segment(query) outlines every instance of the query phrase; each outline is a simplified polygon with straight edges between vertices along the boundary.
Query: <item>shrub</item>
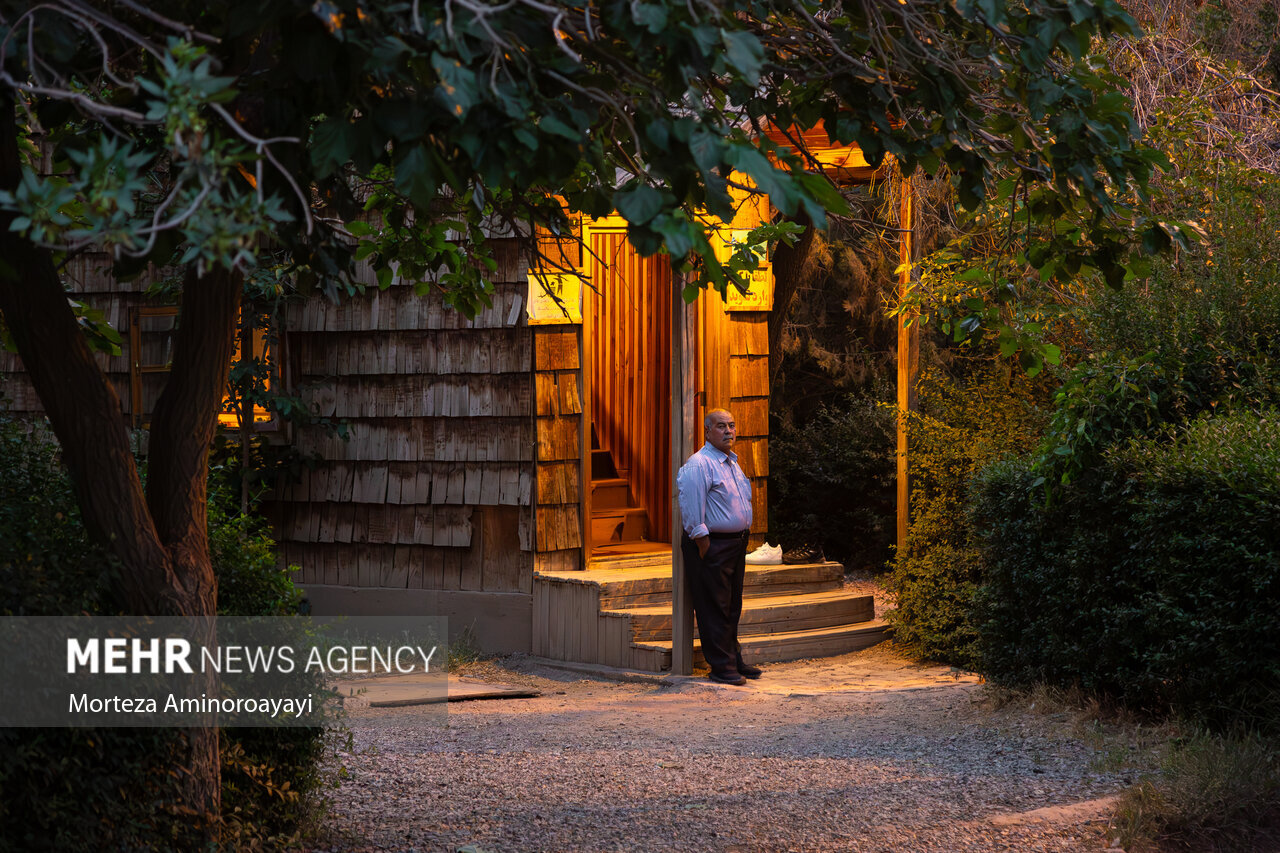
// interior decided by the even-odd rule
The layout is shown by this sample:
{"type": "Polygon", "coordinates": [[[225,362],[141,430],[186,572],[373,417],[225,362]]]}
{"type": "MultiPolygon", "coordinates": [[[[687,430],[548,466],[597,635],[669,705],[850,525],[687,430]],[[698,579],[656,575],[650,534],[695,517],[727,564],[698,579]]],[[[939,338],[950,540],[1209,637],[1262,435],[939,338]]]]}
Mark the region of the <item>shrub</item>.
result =
{"type": "Polygon", "coordinates": [[[921,378],[921,414],[909,422],[910,523],[905,551],[899,554],[888,582],[898,604],[888,617],[895,627],[895,641],[910,654],[972,669],[977,665],[977,632],[969,613],[972,599],[982,578],[982,562],[965,519],[969,484],[976,471],[991,458],[1027,450],[1034,442],[1044,418],[1040,404],[1047,395],[1047,382],[989,363],[964,380],[952,379],[932,370],[921,378]]]}
{"type": "Polygon", "coordinates": [[[1041,505],[1027,462],[994,465],[978,481],[972,518],[988,573],[978,601],[983,670],[996,683],[1026,685],[1041,681],[1079,686],[1115,697],[1132,708],[1163,714],[1172,710],[1214,727],[1246,723],[1274,727],[1280,718],[1280,636],[1275,622],[1280,601],[1280,426],[1276,414],[1239,414],[1198,420],[1165,440],[1139,439],[1105,456],[1102,463],[1063,491],[1052,507],[1041,505]]]}
{"type": "Polygon", "coordinates": [[[821,407],[803,426],[778,425],[770,446],[770,541],[783,542],[788,547],[804,542],[821,543],[826,555],[850,568],[880,569],[886,562],[894,534],[895,418],[893,410],[871,399],[848,396],[839,404],[821,407]]]}
{"type": "Polygon", "coordinates": [[[0,615],[35,615],[65,613],[99,612],[105,607],[117,568],[105,551],[90,542],[82,524],[70,481],[59,462],[57,446],[45,425],[20,422],[0,416],[0,615]]]}
{"type": "MultiPolygon", "coordinates": [[[[0,729],[0,820],[0,850],[78,849],[177,845],[188,822],[175,811],[168,774],[169,758],[181,747],[181,733],[173,730],[89,729],[0,729]]],[[[89,540],[82,524],[70,480],[60,463],[58,449],[46,425],[0,418],[0,615],[19,616],[113,612],[110,591],[118,569],[107,553],[89,540]]]]}
{"type": "Polygon", "coordinates": [[[1070,372],[1055,401],[1054,414],[1036,465],[1051,492],[1097,463],[1109,449],[1135,437],[1152,437],[1169,425],[1186,423],[1203,414],[1260,409],[1280,404],[1280,291],[1274,284],[1280,276],[1280,178],[1235,167],[1219,169],[1210,185],[1204,174],[1195,174],[1166,187],[1164,202],[1188,217],[1208,214],[1206,240],[1184,256],[1156,260],[1151,279],[1116,290],[1096,288],[1082,308],[1081,321],[1090,354],[1070,372]]]}

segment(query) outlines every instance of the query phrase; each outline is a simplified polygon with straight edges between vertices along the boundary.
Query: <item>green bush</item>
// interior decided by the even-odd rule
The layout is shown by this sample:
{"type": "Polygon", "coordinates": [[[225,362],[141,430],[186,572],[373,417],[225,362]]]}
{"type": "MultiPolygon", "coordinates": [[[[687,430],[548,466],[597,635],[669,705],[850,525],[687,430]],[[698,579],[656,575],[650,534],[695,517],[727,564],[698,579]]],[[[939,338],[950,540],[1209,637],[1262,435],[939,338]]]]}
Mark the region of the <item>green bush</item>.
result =
{"type": "Polygon", "coordinates": [[[920,383],[920,414],[909,421],[910,522],[905,550],[898,555],[888,583],[898,605],[888,616],[895,628],[895,641],[909,653],[921,658],[944,661],[967,668],[977,667],[977,631],[970,618],[971,601],[982,578],[982,563],[965,518],[970,481],[981,466],[993,458],[1026,451],[1035,441],[1045,417],[1041,408],[1049,387],[1044,379],[1032,379],[996,364],[987,364],[966,379],[955,379],[933,369],[923,374],[920,383]]]}
{"type": "MultiPolygon", "coordinates": [[[[0,850],[127,849],[190,850],[191,821],[173,800],[172,757],[182,753],[182,732],[174,729],[0,729],[0,751],[7,757],[0,765],[0,850]]],[[[116,570],[110,556],[88,540],[56,445],[46,427],[0,418],[0,615],[39,615],[118,612],[110,597],[116,570]]],[[[276,846],[296,837],[318,814],[321,790],[329,781],[320,769],[329,736],[320,728],[222,729],[223,816],[232,846],[276,846]]],[[[261,519],[230,514],[218,497],[228,492],[215,474],[209,516],[210,554],[219,583],[219,613],[240,616],[296,613],[297,595],[287,572],[278,567],[269,530],[261,519]]]]}
{"type": "Polygon", "coordinates": [[[1173,711],[1211,726],[1246,724],[1273,728],[1280,719],[1280,523],[1280,421],[1274,413],[1201,418],[1166,439],[1140,439],[1106,455],[1100,464],[1062,492],[1059,501],[1044,507],[1027,462],[992,465],[977,482],[972,523],[982,549],[986,577],[977,604],[983,670],[994,682],[1008,685],[1073,684],[1114,697],[1133,708],[1163,714],[1173,711]]]}
{"type": "Polygon", "coordinates": [[[770,540],[789,548],[804,542],[821,544],[827,557],[844,563],[847,568],[881,569],[888,559],[894,534],[895,417],[892,409],[868,398],[848,396],[839,405],[823,406],[801,427],[778,423],[770,444],[770,540]]]}
{"type": "Polygon", "coordinates": [[[28,424],[0,417],[0,615],[34,615],[89,612],[102,612],[108,603],[110,588],[118,573],[113,560],[102,549],[90,542],[84,529],[69,478],[59,463],[57,446],[46,426],[40,423],[28,424]]]}

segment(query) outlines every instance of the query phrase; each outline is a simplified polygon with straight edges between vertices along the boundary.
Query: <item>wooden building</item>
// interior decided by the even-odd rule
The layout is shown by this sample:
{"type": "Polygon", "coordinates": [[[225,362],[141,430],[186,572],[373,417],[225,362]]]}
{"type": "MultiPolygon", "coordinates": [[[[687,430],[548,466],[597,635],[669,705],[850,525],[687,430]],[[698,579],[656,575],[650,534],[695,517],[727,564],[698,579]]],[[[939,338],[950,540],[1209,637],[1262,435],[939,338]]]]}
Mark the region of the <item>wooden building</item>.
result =
{"type": "MultiPolygon", "coordinates": [[[[285,427],[275,436],[319,460],[297,480],[280,488],[268,505],[285,564],[300,567],[296,577],[317,613],[448,616],[452,636],[467,632],[480,649],[654,670],[689,667],[690,616],[671,543],[679,531],[673,503],[674,471],[702,442],[701,416],[710,408],[730,408],[738,424],[737,452],[755,493],[751,548],[761,543],[768,528],[769,419],[768,324],[773,275],[762,265],[748,294],[706,292],[686,306],[665,256],[642,259],[628,243],[623,220],[582,221],[574,240],[554,246],[562,270],[533,269],[516,240],[500,241],[492,304],[470,320],[447,308],[436,290],[424,295],[400,280],[381,291],[368,272],[366,293],[336,305],[318,297],[288,305],[279,331],[287,384],[304,396],[316,414],[347,423],[346,439],[317,428],[285,427]]],[[[747,583],[743,646],[749,660],[780,659],[852,650],[883,638],[869,598],[843,594],[838,563],[753,568],[747,583]]],[[[173,310],[144,304],[142,292],[105,278],[106,258],[84,257],[71,276],[118,330],[128,328],[123,356],[103,359],[133,424],[142,426],[162,382],[173,310]]],[[[13,356],[4,356],[5,392],[16,410],[39,411],[13,356]]],[[[855,150],[825,150],[823,164],[837,176],[873,174],[855,150]]],[[[746,203],[720,236],[733,241],[766,213],[746,203]]]]}
{"type": "MultiPolygon", "coordinates": [[[[754,488],[753,548],[768,530],[769,389],[768,315],[772,293],[772,272],[763,264],[748,294],[704,292],[693,305],[684,305],[666,257],[641,258],[627,241],[625,221],[609,218],[582,222],[574,240],[544,247],[555,263],[533,270],[514,241],[501,246],[493,305],[469,321],[400,283],[335,306],[312,300],[291,308],[284,327],[295,383],[316,388],[311,397],[319,413],[348,420],[350,440],[300,432],[294,443],[325,460],[299,483],[280,492],[276,508],[284,560],[301,568],[300,581],[318,613],[427,613],[448,616],[452,634],[469,629],[480,648],[656,671],[690,666],[678,653],[693,644],[688,604],[681,601],[677,511],[673,511],[674,471],[702,442],[701,416],[710,408],[730,408],[738,424],[737,454],[754,488]]],[[[747,657],[762,661],[845,651],[880,641],[886,628],[874,619],[871,599],[844,594],[839,564],[755,567],[748,578],[743,630],[747,657]]],[[[823,165],[840,177],[874,174],[856,150],[825,148],[823,165]]],[[[768,212],[744,203],[736,220],[722,225],[722,241],[738,239],[768,212]]]]}
{"type": "MultiPolygon", "coordinates": [[[[319,465],[279,493],[273,508],[285,562],[302,567],[298,579],[317,612],[433,613],[449,616],[453,631],[469,628],[485,650],[548,652],[549,614],[535,578],[601,566],[670,566],[672,520],[672,273],[666,257],[641,258],[630,245],[620,218],[583,222],[576,241],[556,246],[559,261],[581,275],[532,271],[516,240],[501,244],[492,305],[470,321],[444,307],[439,295],[418,296],[412,286],[400,282],[335,305],[315,299],[290,306],[283,325],[292,382],[305,393],[317,413],[348,422],[349,439],[301,428],[292,439],[299,450],[320,455],[319,465]]],[[[729,305],[712,292],[684,311],[699,341],[690,363],[675,366],[699,376],[699,408],[729,407],[739,420],[739,455],[755,490],[755,540],[767,530],[768,414],[767,292],[751,298],[740,295],[729,305]]]]}

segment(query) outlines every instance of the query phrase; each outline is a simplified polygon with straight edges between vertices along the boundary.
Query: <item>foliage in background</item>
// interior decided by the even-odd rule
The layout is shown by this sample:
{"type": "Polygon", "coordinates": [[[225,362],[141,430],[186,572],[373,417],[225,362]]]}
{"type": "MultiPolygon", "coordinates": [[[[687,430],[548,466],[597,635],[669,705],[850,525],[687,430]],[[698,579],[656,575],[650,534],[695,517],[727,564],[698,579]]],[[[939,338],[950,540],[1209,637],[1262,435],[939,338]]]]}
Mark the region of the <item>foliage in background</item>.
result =
{"type": "Polygon", "coordinates": [[[896,327],[883,311],[895,287],[897,236],[885,221],[885,206],[893,195],[886,183],[846,191],[852,213],[847,217],[833,217],[828,231],[809,233],[796,250],[775,255],[775,274],[780,277],[770,322],[770,542],[781,542],[785,550],[803,543],[820,544],[828,558],[842,562],[847,569],[882,569],[894,537],[894,415],[880,405],[893,395],[884,377],[892,371],[896,350],[896,327]]]}
{"type": "MultiPolygon", "coordinates": [[[[1275,146],[1248,147],[1258,140],[1278,139],[1276,101],[1246,73],[1190,47],[1165,50],[1172,35],[1157,32],[1109,45],[1109,57],[1132,79],[1136,108],[1152,142],[1170,155],[1170,169],[1155,180],[1146,206],[1154,220],[1195,220],[1203,239],[1143,265],[1148,277],[1111,289],[1098,277],[1082,276],[1066,287],[1051,287],[1026,256],[1005,254],[988,232],[1011,221],[988,212],[962,222],[957,237],[922,264],[922,287],[907,306],[925,310],[953,340],[973,349],[983,342],[1006,358],[1018,353],[1026,368],[1040,366],[1026,355],[1034,348],[1005,335],[1008,329],[1036,339],[1043,354],[1062,357],[1063,367],[1052,369],[1061,385],[1046,411],[1050,416],[1036,450],[1033,478],[1041,494],[1025,510],[1030,513],[1057,499],[1065,484],[1084,478],[1114,450],[1136,436],[1162,440],[1170,428],[1205,414],[1258,409],[1280,402],[1280,220],[1280,180],[1248,166],[1275,146]],[[994,278],[969,272],[980,258],[1009,282],[994,301],[969,290],[988,288],[994,278]],[[1160,70],[1161,57],[1177,57],[1175,73],[1186,76],[1187,90],[1170,85],[1160,70]]],[[[936,515],[912,510],[912,542],[904,559],[934,563],[942,599],[961,601],[983,577],[983,562],[967,549],[965,485],[981,465],[953,466],[952,503],[936,515]],[[938,517],[954,536],[938,536],[929,519],[938,517]]],[[[911,597],[899,614],[899,637],[914,643],[916,634],[937,632],[945,611],[911,610],[911,597]]],[[[973,638],[977,631],[962,606],[951,615],[957,635],[973,638]]],[[[944,442],[952,454],[973,440],[971,431],[960,431],[944,442]]],[[[921,503],[933,502],[929,474],[923,472],[921,503]]],[[[917,442],[927,456],[937,453],[926,429],[917,442]]],[[[1114,520],[1096,536],[1125,535],[1114,520]]],[[[1196,14],[1176,4],[1165,11],[1196,14]]],[[[921,641],[916,649],[940,648],[921,641]]]]}
{"type": "Polygon", "coordinates": [[[1200,419],[1167,437],[1136,440],[1107,453],[1098,467],[1067,488],[1051,508],[1044,508],[1025,460],[989,466],[979,481],[971,524],[981,548],[985,579],[975,624],[980,628],[982,669],[993,682],[1012,685],[1071,684],[1117,698],[1131,708],[1155,714],[1177,713],[1218,728],[1240,724],[1273,729],[1280,720],[1280,638],[1274,618],[1280,606],[1280,422],[1274,411],[1263,415],[1246,412],[1200,419]]]}
{"type": "MultiPolygon", "coordinates": [[[[189,818],[177,801],[169,773],[170,757],[181,753],[181,730],[60,728],[0,731],[0,747],[7,758],[0,766],[0,850],[135,849],[183,850],[189,818]]],[[[112,558],[87,539],[56,443],[41,422],[30,424],[0,417],[0,615],[106,614],[123,612],[110,599],[112,558]]],[[[223,807],[231,843],[244,846],[281,844],[315,822],[329,778],[320,771],[330,735],[319,729],[282,729],[223,729],[223,807]]],[[[238,495],[215,470],[209,510],[210,548],[220,585],[219,613],[240,616],[296,613],[298,595],[288,573],[279,568],[268,528],[260,518],[237,515],[238,495]]]]}
{"type": "Polygon", "coordinates": [[[821,545],[827,558],[844,563],[845,568],[879,571],[886,562],[894,533],[895,431],[896,417],[892,408],[867,397],[848,397],[828,407],[824,405],[800,427],[784,422],[770,438],[770,542],[781,542],[785,550],[807,542],[821,545]]]}
{"type": "Polygon", "coordinates": [[[896,359],[896,324],[884,315],[896,289],[897,233],[888,231],[879,209],[885,202],[884,185],[849,193],[855,217],[833,219],[828,231],[815,234],[798,273],[795,294],[789,305],[777,305],[769,323],[780,322],[776,351],[771,348],[771,410],[784,425],[800,427],[823,405],[832,405],[848,394],[876,399],[885,395],[877,388],[891,372],[896,359]]]}
{"type": "Polygon", "coordinates": [[[909,422],[910,525],[905,550],[898,555],[888,583],[898,605],[888,616],[895,628],[895,642],[915,656],[977,669],[977,631],[969,616],[973,598],[983,578],[983,565],[965,515],[971,477],[991,460],[1026,451],[1036,441],[1045,419],[1044,407],[1051,385],[1044,377],[1031,378],[1011,364],[979,359],[968,365],[967,375],[945,375],[935,368],[922,373],[919,385],[920,411],[909,422]]]}
{"type": "Polygon", "coordinates": [[[1068,374],[1055,402],[1055,411],[1035,466],[1051,492],[1099,462],[1104,452],[1132,437],[1157,435],[1166,425],[1186,423],[1204,413],[1221,413],[1242,408],[1255,410],[1280,402],[1280,248],[1280,177],[1200,160],[1200,171],[1189,171],[1161,195],[1161,204],[1198,210],[1205,218],[1205,241],[1177,257],[1157,261],[1150,280],[1123,290],[1092,292],[1080,315],[1090,355],[1068,374]]]}

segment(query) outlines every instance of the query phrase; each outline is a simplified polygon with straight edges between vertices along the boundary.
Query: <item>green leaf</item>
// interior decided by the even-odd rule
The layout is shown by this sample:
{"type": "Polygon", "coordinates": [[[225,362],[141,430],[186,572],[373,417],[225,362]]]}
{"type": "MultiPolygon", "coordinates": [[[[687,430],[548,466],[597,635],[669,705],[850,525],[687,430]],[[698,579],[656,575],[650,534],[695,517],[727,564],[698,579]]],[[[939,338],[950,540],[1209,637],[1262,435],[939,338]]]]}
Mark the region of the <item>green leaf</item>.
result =
{"type": "Polygon", "coordinates": [[[410,147],[407,153],[395,162],[395,186],[412,200],[415,205],[424,210],[430,208],[438,190],[438,185],[430,157],[424,146],[416,145],[410,147]]]}
{"type": "Polygon", "coordinates": [[[630,191],[618,191],[614,196],[614,206],[627,221],[635,225],[645,225],[652,221],[663,208],[663,196],[659,191],[646,184],[640,184],[630,191]]]}
{"type": "Polygon", "coordinates": [[[721,36],[726,52],[726,58],[730,65],[739,71],[749,85],[754,86],[758,84],[764,59],[764,49],[754,34],[746,31],[732,31],[721,29],[721,36]]]}
{"type": "Polygon", "coordinates": [[[322,178],[337,173],[352,157],[354,142],[351,126],[343,117],[330,117],[314,127],[312,138],[311,159],[318,176],[322,178]]]}
{"type": "Polygon", "coordinates": [[[657,34],[661,33],[667,27],[668,15],[666,7],[662,5],[633,3],[631,6],[632,16],[634,23],[647,29],[649,33],[657,34]]]}
{"type": "Polygon", "coordinates": [[[464,118],[468,109],[476,103],[479,97],[476,74],[456,59],[435,52],[431,60],[432,66],[439,77],[440,82],[435,91],[436,98],[458,119],[464,118]]]}
{"type": "Polygon", "coordinates": [[[578,131],[553,115],[548,115],[543,117],[539,123],[539,127],[542,131],[562,137],[571,140],[576,141],[582,136],[578,131]]]}

